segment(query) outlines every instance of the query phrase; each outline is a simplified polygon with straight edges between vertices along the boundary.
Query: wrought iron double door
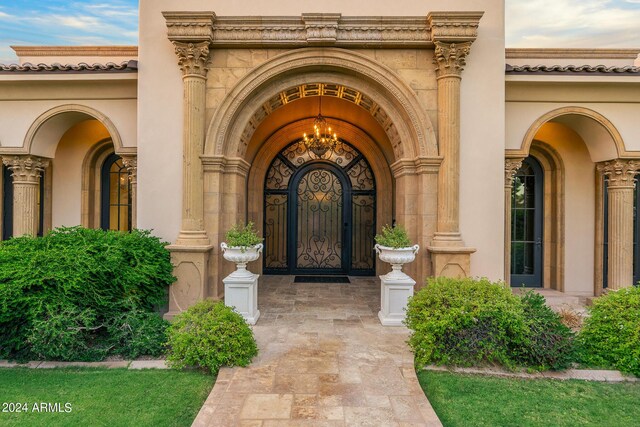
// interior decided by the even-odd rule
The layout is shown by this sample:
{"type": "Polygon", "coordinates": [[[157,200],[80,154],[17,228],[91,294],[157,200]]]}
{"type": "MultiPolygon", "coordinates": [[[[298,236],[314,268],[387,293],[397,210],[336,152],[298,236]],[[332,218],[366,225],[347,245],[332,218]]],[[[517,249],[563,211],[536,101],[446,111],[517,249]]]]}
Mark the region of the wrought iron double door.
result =
{"type": "Polygon", "coordinates": [[[344,144],[336,149],[339,155],[329,154],[324,158],[316,158],[307,154],[303,162],[299,158],[287,159],[287,150],[274,161],[267,175],[265,195],[265,274],[338,274],[369,275],[374,274],[373,237],[375,230],[375,200],[373,176],[364,158],[351,147],[344,144]]]}

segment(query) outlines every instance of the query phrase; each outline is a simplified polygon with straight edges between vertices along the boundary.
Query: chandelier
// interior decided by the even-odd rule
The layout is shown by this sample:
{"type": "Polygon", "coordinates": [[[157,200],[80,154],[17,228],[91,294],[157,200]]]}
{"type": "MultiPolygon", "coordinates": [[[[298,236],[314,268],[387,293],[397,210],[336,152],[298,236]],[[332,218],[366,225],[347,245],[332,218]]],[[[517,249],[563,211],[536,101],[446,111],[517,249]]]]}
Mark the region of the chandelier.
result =
{"type": "Polygon", "coordinates": [[[314,131],[310,134],[304,133],[302,141],[307,149],[312,152],[318,157],[322,157],[327,151],[334,149],[338,141],[337,135],[331,128],[321,113],[321,96],[319,96],[319,112],[314,121],[314,131]]]}

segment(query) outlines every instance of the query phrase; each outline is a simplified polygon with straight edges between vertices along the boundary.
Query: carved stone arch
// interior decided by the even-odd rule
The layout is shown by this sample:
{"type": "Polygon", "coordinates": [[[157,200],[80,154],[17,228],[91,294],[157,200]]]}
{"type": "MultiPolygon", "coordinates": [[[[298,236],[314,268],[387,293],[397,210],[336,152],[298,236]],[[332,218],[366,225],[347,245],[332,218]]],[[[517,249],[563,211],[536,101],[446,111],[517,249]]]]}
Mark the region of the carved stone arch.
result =
{"type": "Polygon", "coordinates": [[[46,111],[37,117],[25,135],[23,146],[25,153],[44,157],[53,158],[58,142],[64,133],[72,126],[81,121],[88,119],[94,119],[99,121],[108,131],[117,154],[126,154],[135,152],[135,148],[127,147],[123,147],[121,137],[117,129],[111,120],[104,114],[94,108],[78,104],[65,104],[53,108],[46,111]]]}
{"type": "Polygon", "coordinates": [[[227,95],[217,110],[209,126],[204,151],[205,156],[223,155],[230,157],[244,157],[244,148],[240,144],[247,125],[258,109],[275,94],[297,86],[311,82],[339,84],[352,88],[367,95],[387,113],[399,136],[390,135],[390,140],[399,140],[399,146],[393,148],[397,158],[436,157],[438,153],[437,142],[432,124],[420,105],[413,90],[389,68],[364,55],[339,48],[305,48],[286,52],[257,67],[240,80],[227,95]]]}
{"type": "MultiPolygon", "coordinates": [[[[565,106],[548,112],[540,117],[529,127],[521,144],[520,150],[508,150],[510,157],[516,157],[519,155],[525,157],[529,154],[532,144],[535,139],[536,135],[543,125],[548,122],[563,116],[578,115],[592,120],[599,124],[607,133],[611,138],[611,140],[614,145],[616,154],[612,154],[611,158],[637,157],[639,153],[627,151],[622,137],[617,129],[610,120],[601,114],[588,108],[576,106],[565,106]]],[[[588,141],[584,141],[588,146],[588,141]]]]}

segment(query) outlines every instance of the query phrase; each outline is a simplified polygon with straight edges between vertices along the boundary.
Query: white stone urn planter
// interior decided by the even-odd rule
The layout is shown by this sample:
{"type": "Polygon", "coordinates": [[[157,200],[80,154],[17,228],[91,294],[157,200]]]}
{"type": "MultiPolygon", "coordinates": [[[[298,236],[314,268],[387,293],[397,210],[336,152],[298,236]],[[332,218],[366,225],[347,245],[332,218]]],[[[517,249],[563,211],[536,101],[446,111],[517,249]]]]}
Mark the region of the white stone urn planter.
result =
{"type": "Polygon", "coordinates": [[[406,316],[406,309],[408,300],[413,294],[414,287],[416,282],[401,270],[403,265],[414,261],[419,249],[419,245],[415,245],[411,247],[399,248],[394,248],[383,246],[376,244],[374,247],[381,261],[386,262],[392,265],[392,271],[385,275],[380,276],[381,282],[381,309],[378,314],[381,324],[385,326],[401,326],[406,316]]]}
{"type": "Polygon", "coordinates": [[[260,315],[257,305],[258,301],[258,281],[259,275],[252,273],[246,269],[247,263],[254,261],[258,259],[263,249],[263,243],[254,246],[245,248],[241,247],[230,247],[224,241],[221,245],[223,256],[226,260],[236,263],[237,269],[223,280],[225,287],[225,305],[235,308],[244,318],[250,325],[255,325],[260,315]]]}

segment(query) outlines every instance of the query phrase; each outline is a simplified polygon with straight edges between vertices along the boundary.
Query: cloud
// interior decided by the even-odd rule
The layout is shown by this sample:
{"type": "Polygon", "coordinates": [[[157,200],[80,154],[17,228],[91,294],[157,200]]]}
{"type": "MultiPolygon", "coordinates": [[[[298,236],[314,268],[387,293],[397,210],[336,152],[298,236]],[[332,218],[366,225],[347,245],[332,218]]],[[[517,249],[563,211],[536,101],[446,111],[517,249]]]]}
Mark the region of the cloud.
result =
{"type": "Polygon", "coordinates": [[[640,7],[631,4],[640,4],[639,0],[506,0],[506,42],[509,47],[608,47],[612,48],[633,47],[640,47],[640,34],[637,29],[640,18],[640,7]]]}

